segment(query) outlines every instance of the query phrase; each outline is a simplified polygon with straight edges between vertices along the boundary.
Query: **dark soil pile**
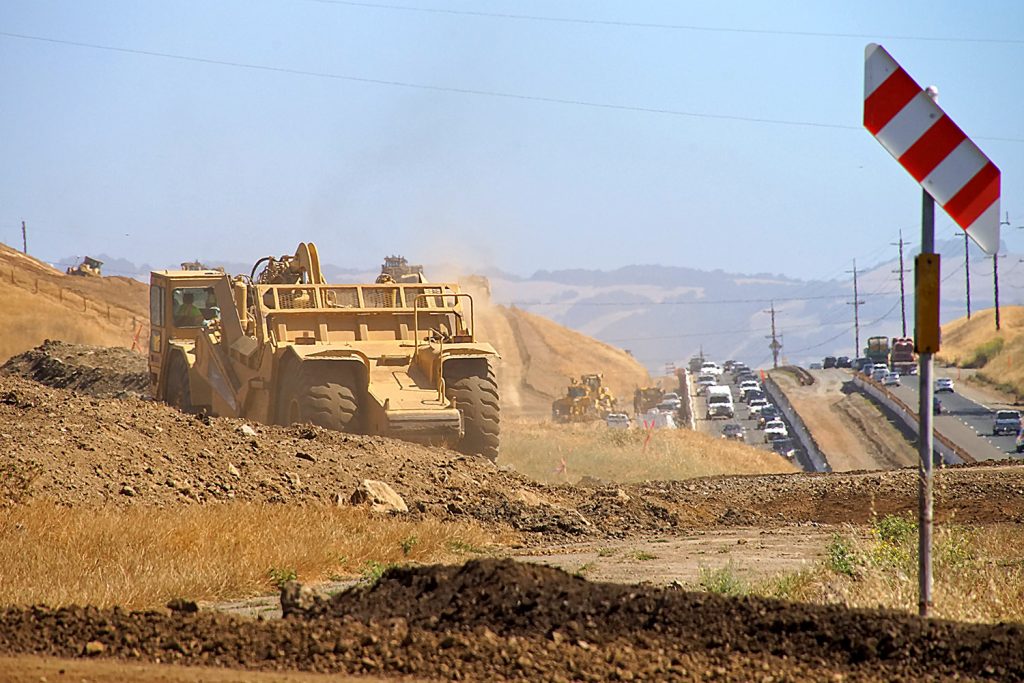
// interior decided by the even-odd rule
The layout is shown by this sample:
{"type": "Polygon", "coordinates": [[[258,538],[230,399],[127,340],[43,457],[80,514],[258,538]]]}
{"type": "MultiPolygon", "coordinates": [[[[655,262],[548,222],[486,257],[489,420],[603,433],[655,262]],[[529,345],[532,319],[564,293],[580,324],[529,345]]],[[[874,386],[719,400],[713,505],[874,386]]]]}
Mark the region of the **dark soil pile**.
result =
{"type": "Polygon", "coordinates": [[[206,613],[129,613],[121,610],[21,608],[0,611],[0,652],[74,656],[116,657],[187,664],[282,670],[286,669],[410,676],[449,680],[543,680],[547,681],[664,680],[769,681],[1024,680],[1024,626],[1019,624],[977,625],[922,620],[899,613],[792,604],[753,598],[733,599],[707,594],[589,582],[554,569],[509,561],[481,560],[462,566],[390,570],[375,587],[345,593],[301,616],[273,622],[253,621],[206,613]]]}
{"type": "Polygon", "coordinates": [[[147,396],[149,389],[149,381],[146,357],[124,348],[91,346],[51,340],[46,340],[42,345],[11,358],[0,367],[0,373],[21,376],[51,387],[71,389],[97,397],[147,396]]]}

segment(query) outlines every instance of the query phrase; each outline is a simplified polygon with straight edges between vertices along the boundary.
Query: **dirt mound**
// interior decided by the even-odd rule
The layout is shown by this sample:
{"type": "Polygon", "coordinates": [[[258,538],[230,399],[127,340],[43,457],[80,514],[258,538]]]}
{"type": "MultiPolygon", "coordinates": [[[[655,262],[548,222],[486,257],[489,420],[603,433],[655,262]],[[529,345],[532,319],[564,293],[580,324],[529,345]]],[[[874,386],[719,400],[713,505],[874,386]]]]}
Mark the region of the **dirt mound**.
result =
{"type": "Polygon", "coordinates": [[[141,354],[117,347],[105,347],[71,344],[59,341],[45,340],[43,344],[31,350],[10,358],[0,369],[0,373],[24,377],[52,387],[66,388],[101,397],[147,396],[149,387],[147,360],[141,354]]]}
{"type": "Polygon", "coordinates": [[[130,397],[118,400],[97,398],[46,387],[19,377],[0,376],[0,471],[25,474],[0,480],[0,503],[45,497],[66,505],[115,504],[177,505],[236,500],[273,503],[335,503],[347,500],[361,480],[369,478],[389,482],[415,513],[448,518],[472,518],[489,525],[557,537],[619,535],[638,530],[655,531],[677,523],[673,516],[658,502],[618,495],[614,486],[599,491],[539,485],[483,459],[464,456],[453,451],[384,438],[352,435],[317,428],[249,425],[243,420],[186,415],[161,403],[130,397]]]}
{"type": "Polygon", "coordinates": [[[505,561],[480,560],[462,566],[390,570],[376,586],[339,595],[322,611],[278,621],[246,620],[212,614],[137,612],[88,608],[9,608],[0,612],[0,653],[33,653],[65,657],[88,656],[257,669],[287,669],[468,680],[852,680],[873,681],[972,678],[1019,681],[1024,675],[1023,627],[1019,624],[975,625],[920,619],[899,613],[793,604],[754,598],[733,599],[707,594],[589,582],[554,569],[505,561]]]}
{"type": "Polygon", "coordinates": [[[645,368],[628,353],[544,318],[513,307],[491,304],[479,284],[482,278],[476,278],[463,283],[474,295],[477,307],[475,318],[479,337],[493,344],[503,357],[496,369],[502,392],[503,408],[512,415],[550,419],[552,401],[564,394],[570,378],[592,373],[603,373],[605,385],[610,387],[621,408],[631,411],[633,392],[637,387],[650,385],[651,379],[645,368]]]}
{"type": "Polygon", "coordinates": [[[59,339],[75,343],[131,347],[141,338],[143,349],[146,341],[142,327],[148,325],[148,286],[131,278],[117,277],[94,278],[69,276],[40,261],[0,244],[0,292],[5,303],[0,310],[0,328],[5,331],[0,337],[0,360],[36,347],[46,339],[59,339]]]}

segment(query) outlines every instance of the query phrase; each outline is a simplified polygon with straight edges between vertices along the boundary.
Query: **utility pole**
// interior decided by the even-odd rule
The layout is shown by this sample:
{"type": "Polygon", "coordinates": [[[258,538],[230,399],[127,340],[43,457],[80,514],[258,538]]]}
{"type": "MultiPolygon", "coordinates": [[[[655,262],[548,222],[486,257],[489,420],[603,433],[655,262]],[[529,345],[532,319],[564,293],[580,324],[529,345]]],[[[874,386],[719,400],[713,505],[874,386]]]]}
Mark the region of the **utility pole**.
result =
{"type": "Polygon", "coordinates": [[[854,300],[846,304],[853,305],[854,309],[855,337],[855,350],[852,358],[858,358],[860,353],[859,330],[859,306],[864,304],[865,302],[859,299],[857,277],[856,259],[853,259],[853,271],[845,271],[853,273],[853,278],[854,300]]]}
{"type": "Polygon", "coordinates": [[[899,273],[900,291],[902,330],[902,337],[907,338],[907,328],[905,298],[905,280],[904,275],[906,271],[904,268],[904,242],[902,236],[902,230],[899,231],[899,242],[890,244],[899,246],[899,269],[895,272],[899,273]]]}
{"type": "Polygon", "coordinates": [[[999,291],[998,268],[998,259],[1006,256],[996,253],[992,255],[993,260],[994,296],[995,328],[998,332],[1001,329],[1000,324],[999,291]]]}
{"type": "Polygon", "coordinates": [[[782,348],[782,344],[778,340],[776,332],[775,315],[774,303],[772,300],[770,310],[765,312],[770,312],[771,318],[771,335],[765,338],[771,338],[770,348],[773,358],[773,368],[778,369],[778,364],[779,352],[782,348]]]}
{"type": "Polygon", "coordinates": [[[964,230],[965,256],[965,278],[966,300],[966,316],[969,321],[971,317],[970,277],[969,260],[969,238],[967,232],[964,230]]]}
{"type": "Polygon", "coordinates": [[[26,224],[24,220],[21,223],[23,242],[23,253],[27,255],[27,243],[26,224]]]}

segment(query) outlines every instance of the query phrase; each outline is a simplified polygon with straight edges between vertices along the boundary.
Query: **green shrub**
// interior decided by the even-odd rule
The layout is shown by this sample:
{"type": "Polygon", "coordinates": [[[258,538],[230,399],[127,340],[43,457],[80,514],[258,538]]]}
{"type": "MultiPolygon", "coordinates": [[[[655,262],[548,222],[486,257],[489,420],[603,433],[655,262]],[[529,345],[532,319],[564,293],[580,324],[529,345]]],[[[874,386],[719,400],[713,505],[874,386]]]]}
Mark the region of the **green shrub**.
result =
{"type": "Polygon", "coordinates": [[[268,576],[273,586],[280,590],[288,581],[298,580],[296,569],[290,568],[281,568],[273,567],[268,570],[268,576]]]}
{"type": "Polygon", "coordinates": [[[707,592],[731,596],[738,596],[745,595],[749,590],[745,581],[738,576],[731,562],[727,565],[717,569],[711,569],[707,567],[700,567],[700,573],[699,584],[700,588],[707,592]]]}
{"type": "Polygon", "coordinates": [[[838,534],[834,534],[826,547],[826,562],[829,569],[836,573],[854,577],[858,574],[859,558],[849,541],[838,534]]]}

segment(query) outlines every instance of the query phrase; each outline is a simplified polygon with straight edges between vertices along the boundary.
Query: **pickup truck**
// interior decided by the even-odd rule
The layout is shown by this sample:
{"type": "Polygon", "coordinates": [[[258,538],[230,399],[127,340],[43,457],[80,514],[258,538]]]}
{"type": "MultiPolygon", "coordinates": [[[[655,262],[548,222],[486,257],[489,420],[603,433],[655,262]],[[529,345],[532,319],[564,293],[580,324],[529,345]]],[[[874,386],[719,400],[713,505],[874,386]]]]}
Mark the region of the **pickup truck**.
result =
{"type": "Polygon", "coordinates": [[[992,433],[993,435],[1010,434],[1015,435],[1021,431],[1021,416],[1019,411],[1013,410],[998,410],[995,415],[992,433]]]}

